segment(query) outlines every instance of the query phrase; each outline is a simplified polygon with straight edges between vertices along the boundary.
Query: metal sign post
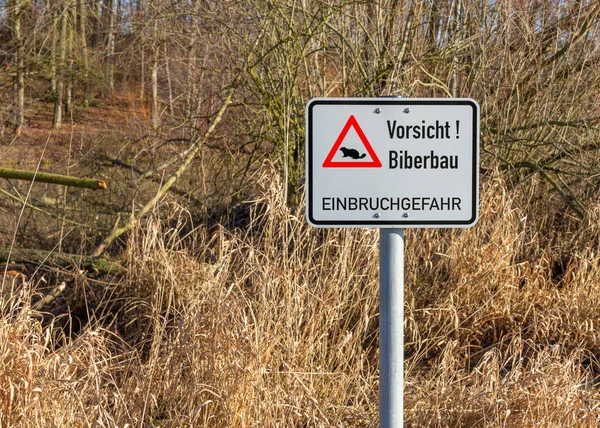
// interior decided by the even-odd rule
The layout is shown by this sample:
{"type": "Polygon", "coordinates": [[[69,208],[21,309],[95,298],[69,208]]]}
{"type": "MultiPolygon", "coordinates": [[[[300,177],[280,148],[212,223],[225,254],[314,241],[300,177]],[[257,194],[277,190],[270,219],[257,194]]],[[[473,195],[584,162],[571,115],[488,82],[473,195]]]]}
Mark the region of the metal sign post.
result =
{"type": "Polygon", "coordinates": [[[393,229],[381,228],[380,233],[380,286],[379,337],[380,357],[379,368],[380,426],[384,428],[399,427],[403,426],[404,330],[404,229],[393,229]]]}

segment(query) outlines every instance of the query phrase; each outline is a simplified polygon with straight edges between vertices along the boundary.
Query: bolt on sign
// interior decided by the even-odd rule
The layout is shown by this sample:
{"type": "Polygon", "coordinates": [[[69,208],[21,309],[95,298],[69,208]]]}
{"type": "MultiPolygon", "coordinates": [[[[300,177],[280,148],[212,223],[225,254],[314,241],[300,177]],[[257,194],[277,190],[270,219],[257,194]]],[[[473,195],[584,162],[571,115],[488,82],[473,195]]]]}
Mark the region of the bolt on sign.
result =
{"type": "Polygon", "coordinates": [[[318,227],[369,227],[373,228],[446,227],[471,227],[477,222],[479,199],[479,104],[470,99],[317,98],[309,102],[306,109],[307,217],[309,224],[318,227]]]}

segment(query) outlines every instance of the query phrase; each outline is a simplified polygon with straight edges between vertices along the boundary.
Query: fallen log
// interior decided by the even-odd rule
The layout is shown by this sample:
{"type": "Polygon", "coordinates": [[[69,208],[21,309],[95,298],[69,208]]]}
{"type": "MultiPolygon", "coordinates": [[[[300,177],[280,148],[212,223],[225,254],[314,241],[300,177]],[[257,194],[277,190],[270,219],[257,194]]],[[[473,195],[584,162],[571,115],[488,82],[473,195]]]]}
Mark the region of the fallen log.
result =
{"type": "Polygon", "coordinates": [[[6,168],[0,168],[0,178],[14,179],[40,182],[63,185],[67,186],[94,189],[92,190],[106,189],[107,185],[104,180],[94,179],[89,179],[70,176],[36,171],[31,171],[6,168]]]}
{"type": "Polygon", "coordinates": [[[121,264],[103,258],[69,254],[35,249],[12,248],[12,250],[4,247],[0,247],[0,263],[26,263],[64,268],[76,268],[93,272],[97,274],[120,274],[125,272],[125,268],[121,264]]]}

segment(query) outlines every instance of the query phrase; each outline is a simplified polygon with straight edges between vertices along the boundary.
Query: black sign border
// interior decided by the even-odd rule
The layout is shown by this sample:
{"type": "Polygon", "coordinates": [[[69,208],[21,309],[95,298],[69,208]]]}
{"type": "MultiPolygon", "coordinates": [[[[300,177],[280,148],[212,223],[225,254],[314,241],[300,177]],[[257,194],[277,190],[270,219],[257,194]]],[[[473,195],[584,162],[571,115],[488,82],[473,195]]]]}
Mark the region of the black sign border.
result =
{"type": "Polygon", "coordinates": [[[306,109],[307,120],[306,127],[306,206],[306,213],[309,223],[316,227],[350,227],[361,228],[393,226],[400,227],[424,228],[437,226],[442,227],[472,227],[478,222],[479,200],[478,196],[479,182],[479,167],[478,163],[479,143],[479,131],[480,125],[478,104],[472,99],[420,99],[398,98],[364,99],[316,98],[308,102],[306,109]],[[473,131],[472,140],[473,144],[472,175],[472,209],[471,218],[467,220],[362,220],[318,220],[313,217],[313,169],[314,165],[313,158],[313,108],[319,105],[342,105],[346,106],[361,105],[370,105],[374,107],[390,105],[410,107],[412,106],[467,105],[472,107],[473,131]]]}

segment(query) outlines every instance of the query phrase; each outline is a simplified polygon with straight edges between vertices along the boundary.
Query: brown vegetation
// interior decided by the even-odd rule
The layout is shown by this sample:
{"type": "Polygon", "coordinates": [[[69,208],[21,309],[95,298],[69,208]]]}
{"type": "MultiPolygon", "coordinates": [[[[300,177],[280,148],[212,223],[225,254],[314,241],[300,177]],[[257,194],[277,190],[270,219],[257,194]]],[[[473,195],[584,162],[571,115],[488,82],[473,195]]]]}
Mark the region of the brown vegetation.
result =
{"type": "Polygon", "coordinates": [[[128,2],[58,0],[46,2],[2,1],[0,36],[0,168],[21,169],[104,180],[109,187],[101,192],[0,178],[0,426],[376,426],[378,421],[378,234],[375,230],[309,229],[304,218],[304,105],[314,96],[472,97],[481,104],[481,204],[479,224],[469,230],[408,230],[406,234],[405,355],[405,419],[407,426],[596,427],[600,418],[600,197],[599,164],[600,2],[581,0],[316,1],[128,2]]]}

